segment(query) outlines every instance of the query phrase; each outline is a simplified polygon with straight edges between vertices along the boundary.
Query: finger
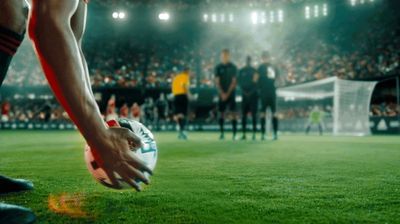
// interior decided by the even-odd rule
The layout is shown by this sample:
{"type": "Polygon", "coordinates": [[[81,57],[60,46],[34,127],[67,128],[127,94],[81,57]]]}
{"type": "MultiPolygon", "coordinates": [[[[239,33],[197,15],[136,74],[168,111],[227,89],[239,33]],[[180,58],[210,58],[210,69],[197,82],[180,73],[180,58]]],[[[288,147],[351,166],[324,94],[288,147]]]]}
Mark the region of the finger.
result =
{"type": "Polygon", "coordinates": [[[121,188],[120,184],[115,175],[114,172],[111,171],[111,172],[104,169],[114,188],[118,189],[122,189],[121,188]]]}
{"type": "Polygon", "coordinates": [[[135,156],[135,158],[131,158],[133,157],[127,159],[126,162],[130,165],[139,170],[143,172],[146,172],[150,174],[151,175],[153,175],[153,172],[145,163],[135,156]]]}
{"type": "Polygon", "coordinates": [[[124,175],[123,173],[119,173],[125,182],[135,189],[136,191],[140,192],[142,190],[139,184],[134,181],[128,176],[124,175]]]}
{"type": "Polygon", "coordinates": [[[142,142],[140,138],[134,133],[132,131],[128,131],[126,137],[130,145],[135,146],[133,147],[138,148],[142,147],[142,142]]]}
{"type": "Polygon", "coordinates": [[[124,172],[127,176],[132,178],[136,180],[137,179],[141,181],[147,185],[150,184],[150,180],[141,172],[136,169],[132,168],[127,164],[127,166],[125,170],[124,168],[124,172]],[[133,178],[134,177],[136,178],[133,178]]]}

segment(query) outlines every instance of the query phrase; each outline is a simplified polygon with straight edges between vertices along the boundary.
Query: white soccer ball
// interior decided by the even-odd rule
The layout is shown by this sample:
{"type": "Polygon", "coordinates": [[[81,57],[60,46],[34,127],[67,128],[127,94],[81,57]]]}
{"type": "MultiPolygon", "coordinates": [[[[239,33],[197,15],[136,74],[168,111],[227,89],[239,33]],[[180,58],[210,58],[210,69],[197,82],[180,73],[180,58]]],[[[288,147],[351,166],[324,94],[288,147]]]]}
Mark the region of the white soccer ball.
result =
{"type": "MultiPolygon", "coordinates": [[[[117,119],[117,120],[106,122],[111,126],[118,126],[126,128],[130,130],[134,133],[141,139],[142,143],[142,147],[131,151],[132,155],[136,155],[138,157],[153,171],[156,167],[158,152],[157,146],[153,135],[144,125],[139,122],[133,120],[125,119],[117,119]]],[[[95,159],[89,146],[86,144],[85,151],[85,160],[89,171],[96,180],[104,186],[116,189],[120,189],[113,185],[104,170],[100,167],[95,159]]],[[[124,182],[120,176],[117,173],[116,176],[120,183],[122,189],[131,188],[128,184],[124,182]]],[[[148,178],[150,175],[145,172],[145,176],[148,178]]],[[[140,181],[138,180],[135,182],[140,183],[140,181]]]]}

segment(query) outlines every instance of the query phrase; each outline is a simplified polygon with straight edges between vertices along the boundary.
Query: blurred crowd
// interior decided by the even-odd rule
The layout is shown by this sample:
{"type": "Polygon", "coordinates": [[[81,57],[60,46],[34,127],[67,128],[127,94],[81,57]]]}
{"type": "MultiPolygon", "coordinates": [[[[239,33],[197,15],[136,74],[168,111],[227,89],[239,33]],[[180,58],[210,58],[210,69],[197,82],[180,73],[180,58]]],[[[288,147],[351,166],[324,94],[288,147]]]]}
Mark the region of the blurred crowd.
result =
{"type": "Polygon", "coordinates": [[[172,7],[175,9],[186,9],[191,7],[200,5],[203,6],[210,6],[229,7],[230,9],[235,8],[240,8],[246,6],[255,7],[266,6],[270,6],[279,4],[294,3],[300,3],[309,1],[311,0],[280,0],[279,2],[274,0],[254,0],[246,1],[245,3],[241,0],[228,0],[230,1],[222,0],[162,0],[164,1],[156,0],[122,0],[124,1],[116,0],[92,0],[97,4],[107,7],[111,6],[130,7],[150,7],[154,8],[155,6],[172,7]]]}
{"type": "MultiPolygon", "coordinates": [[[[154,42],[144,45],[137,41],[132,41],[128,43],[110,42],[100,40],[95,43],[89,43],[85,46],[93,87],[135,87],[139,86],[166,87],[170,85],[171,79],[184,65],[192,68],[193,85],[200,86],[213,86],[213,76],[214,68],[218,61],[218,56],[221,45],[196,48],[196,44],[191,42],[178,44],[174,42],[155,38],[154,42]],[[102,46],[102,51],[98,50],[97,46],[102,46]]],[[[351,47],[344,48],[329,41],[312,36],[301,41],[284,40],[279,50],[270,49],[274,57],[273,63],[279,72],[276,82],[276,86],[286,86],[336,76],[343,79],[363,79],[383,76],[398,73],[400,69],[400,33],[399,29],[389,30],[371,27],[368,32],[364,33],[363,37],[354,41],[351,47]]],[[[21,87],[47,85],[33,51],[26,50],[23,54],[23,60],[15,60],[10,69],[5,85],[21,87]]],[[[257,56],[261,53],[251,49],[241,49],[239,45],[230,44],[237,47],[231,47],[234,62],[240,67],[246,56],[249,52],[254,52],[253,56],[257,56]]],[[[335,35],[340,36],[340,32],[335,35]]],[[[332,39],[337,39],[334,35],[332,39]]]]}
{"type": "MultiPolygon", "coordinates": [[[[393,23],[388,25],[380,17],[374,20],[368,21],[368,25],[362,27],[362,32],[356,32],[349,34],[350,27],[339,27],[328,32],[312,28],[313,32],[297,34],[296,30],[280,39],[278,35],[273,37],[274,42],[266,46],[263,40],[261,45],[253,44],[254,40],[248,38],[254,34],[239,38],[243,33],[222,38],[207,36],[195,39],[187,38],[168,38],[162,35],[156,34],[149,36],[135,34],[137,38],[127,38],[119,40],[96,37],[97,33],[87,33],[87,41],[84,41],[84,49],[88,64],[93,88],[169,88],[173,77],[184,67],[191,67],[192,86],[203,88],[213,88],[214,67],[219,63],[219,53],[222,48],[228,47],[232,53],[232,60],[240,67],[244,66],[245,57],[249,55],[253,56],[254,66],[258,64],[261,51],[270,50],[272,57],[272,64],[277,71],[276,85],[280,87],[302,83],[336,76],[343,79],[364,79],[399,74],[400,70],[400,28],[397,21],[385,20],[393,23]]],[[[48,85],[29,41],[25,41],[21,47],[10,68],[4,86],[22,87],[43,86],[48,85]]],[[[2,101],[2,114],[7,113],[8,119],[21,121],[30,120],[61,120],[68,119],[63,111],[55,102],[47,101],[24,101],[12,102],[2,101]]],[[[161,99],[144,99],[145,103],[141,105],[128,105],[115,108],[116,114],[120,117],[120,111],[140,111],[140,119],[152,122],[162,120],[169,121],[169,108],[160,110],[160,105],[169,105],[169,101],[165,97],[161,99]]],[[[399,109],[395,102],[379,102],[371,107],[371,116],[394,116],[399,115],[399,109]]],[[[307,117],[309,113],[309,108],[281,110],[280,118],[307,117]]],[[[146,5],[159,4],[156,0],[147,1],[143,0],[127,1],[103,0],[96,3],[105,5],[110,4],[146,5]]],[[[182,1],[174,1],[170,0],[163,3],[177,5],[178,9],[194,2],[201,4],[212,4],[220,0],[182,1]]],[[[273,4],[271,0],[255,0],[247,3],[256,5],[267,4],[273,4]]],[[[229,3],[241,5],[242,1],[236,0],[229,3]]],[[[325,112],[330,113],[331,108],[324,108],[325,112]]],[[[208,119],[212,120],[214,116],[211,112],[208,119]]],[[[287,0],[294,3],[303,0],[287,0]]]]}

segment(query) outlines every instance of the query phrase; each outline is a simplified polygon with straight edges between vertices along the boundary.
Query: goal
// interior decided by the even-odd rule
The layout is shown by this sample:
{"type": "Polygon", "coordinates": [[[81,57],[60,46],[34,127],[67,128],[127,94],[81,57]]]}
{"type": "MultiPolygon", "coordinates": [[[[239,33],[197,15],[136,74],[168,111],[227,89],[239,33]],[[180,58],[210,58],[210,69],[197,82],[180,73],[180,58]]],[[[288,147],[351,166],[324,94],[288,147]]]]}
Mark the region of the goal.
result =
{"type": "Polygon", "coordinates": [[[277,102],[278,106],[278,115],[281,120],[281,131],[303,132],[308,122],[308,117],[312,110],[318,109],[324,114],[322,123],[326,132],[330,132],[334,135],[353,135],[362,136],[371,134],[369,117],[371,96],[377,82],[369,81],[354,81],[338,79],[337,76],[325,79],[311,82],[282,88],[279,88],[277,92],[278,98],[277,102]]]}

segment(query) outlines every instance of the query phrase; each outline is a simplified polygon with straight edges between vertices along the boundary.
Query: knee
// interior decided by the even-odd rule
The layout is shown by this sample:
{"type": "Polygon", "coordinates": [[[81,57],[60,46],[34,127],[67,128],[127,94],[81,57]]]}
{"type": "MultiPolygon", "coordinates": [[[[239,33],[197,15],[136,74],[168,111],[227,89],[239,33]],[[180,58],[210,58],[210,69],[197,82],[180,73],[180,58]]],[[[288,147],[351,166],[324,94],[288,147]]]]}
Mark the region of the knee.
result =
{"type": "Polygon", "coordinates": [[[0,25],[17,33],[24,33],[26,29],[26,24],[29,10],[28,6],[24,0],[5,0],[7,1],[3,1],[1,7],[2,7],[2,11],[0,15],[0,25]]]}

